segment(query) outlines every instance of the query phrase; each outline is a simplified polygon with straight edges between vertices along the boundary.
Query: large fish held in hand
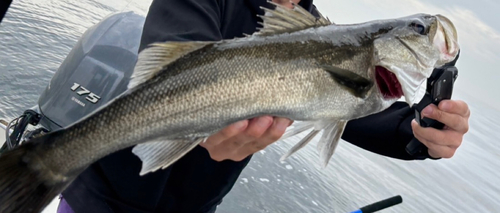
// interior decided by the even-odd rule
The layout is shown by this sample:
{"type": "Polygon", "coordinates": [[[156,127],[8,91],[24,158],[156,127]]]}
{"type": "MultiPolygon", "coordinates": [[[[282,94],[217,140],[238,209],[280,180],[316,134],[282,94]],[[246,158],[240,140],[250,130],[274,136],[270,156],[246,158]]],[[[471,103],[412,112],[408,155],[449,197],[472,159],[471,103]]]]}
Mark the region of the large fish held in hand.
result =
{"type": "Polygon", "coordinates": [[[411,104],[418,88],[430,75],[433,69],[453,60],[459,51],[456,31],[451,21],[443,16],[420,14],[392,20],[381,20],[351,25],[335,25],[324,17],[316,18],[299,6],[289,9],[275,4],[274,9],[264,9],[263,28],[256,33],[242,38],[213,42],[168,42],[154,44],[140,53],[128,90],[118,98],[65,130],[39,136],[0,156],[0,212],[39,212],[58,194],[92,163],[111,153],[135,145],[133,151],[143,162],[141,175],[170,165],[212,134],[235,122],[263,115],[285,117],[302,122],[286,133],[285,138],[313,127],[311,132],[291,150],[290,154],[302,147],[321,130],[325,130],[319,141],[320,154],[324,164],[328,162],[339,140],[347,121],[382,111],[403,96],[411,104]]]}

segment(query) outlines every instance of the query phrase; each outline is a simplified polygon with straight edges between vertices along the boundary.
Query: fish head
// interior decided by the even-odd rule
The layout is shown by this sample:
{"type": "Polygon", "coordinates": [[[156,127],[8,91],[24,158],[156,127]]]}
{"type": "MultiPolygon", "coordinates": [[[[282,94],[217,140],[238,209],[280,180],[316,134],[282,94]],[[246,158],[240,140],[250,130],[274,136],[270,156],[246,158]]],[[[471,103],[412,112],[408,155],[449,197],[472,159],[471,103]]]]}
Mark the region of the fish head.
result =
{"type": "Polygon", "coordinates": [[[459,51],[457,32],[452,22],[447,18],[441,15],[418,14],[390,21],[384,24],[388,32],[379,35],[374,41],[374,60],[375,68],[373,73],[379,90],[383,95],[385,99],[398,99],[403,95],[407,104],[412,105],[420,87],[432,73],[434,69],[454,60],[459,51]]]}

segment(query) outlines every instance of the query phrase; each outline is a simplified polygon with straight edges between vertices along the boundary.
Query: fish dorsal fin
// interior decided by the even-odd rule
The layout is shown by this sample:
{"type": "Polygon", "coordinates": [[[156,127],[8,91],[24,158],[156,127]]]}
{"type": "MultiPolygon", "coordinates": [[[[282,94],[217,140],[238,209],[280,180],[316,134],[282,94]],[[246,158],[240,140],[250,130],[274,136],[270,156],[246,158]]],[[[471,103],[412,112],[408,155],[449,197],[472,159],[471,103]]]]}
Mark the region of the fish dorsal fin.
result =
{"type": "Polygon", "coordinates": [[[152,44],[147,48],[140,53],[130,81],[128,85],[128,89],[133,88],[152,78],[166,66],[180,58],[192,52],[202,48],[209,44],[214,42],[164,42],[160,43],[156,43],[152,44]]]}
{"type": "Polygon", "coordinates": [[[273,3],[275,2],[268,1],[268,3],[274,5],[276,9],[272,9],[261,7],[266,13],[262,16],[258,16],[263,19],[263,23],[260,23],[263,27],[259,29],[260,30],[253,35],[261,36],[276,35],[278,34],[295,32],[309,28],[331,25],[332,22],[320,14],[318,18],[314,16],[302,7],[298,5],[294,5],[293,9],[288,8],[279,4],[273,3]]]}

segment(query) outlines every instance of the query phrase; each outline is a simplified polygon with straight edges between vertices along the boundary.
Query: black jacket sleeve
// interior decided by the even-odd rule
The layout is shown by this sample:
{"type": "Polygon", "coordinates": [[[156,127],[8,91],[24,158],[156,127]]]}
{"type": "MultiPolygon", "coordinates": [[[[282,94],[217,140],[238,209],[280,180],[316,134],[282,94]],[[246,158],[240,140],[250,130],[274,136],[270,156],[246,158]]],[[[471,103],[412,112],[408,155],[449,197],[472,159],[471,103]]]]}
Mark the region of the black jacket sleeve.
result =
{"type": "Polygon", "coordinates": [[[401,102],[397,102],[385,110],[376,114],[354,120],[349,121],[343,134],[342,138],[350,143],[369,151],[390,157],[405,160],[425,159],[430,157],[425,149],[422,153],[426,153],[422,156],[412,156],[407,153],[405,149],[406,145],[410,142],[413,137],[413,132],[411,126],[411,122],[414,118],[414,111],[409,107],[407,103],[401,102]]]}
{"type": "Polygon", "coordinates": [[[2,0],[4,1],[0,2],[0,24],[2,20],[7,12],[9,7],[12,2],[12,0],[2,0]]]}

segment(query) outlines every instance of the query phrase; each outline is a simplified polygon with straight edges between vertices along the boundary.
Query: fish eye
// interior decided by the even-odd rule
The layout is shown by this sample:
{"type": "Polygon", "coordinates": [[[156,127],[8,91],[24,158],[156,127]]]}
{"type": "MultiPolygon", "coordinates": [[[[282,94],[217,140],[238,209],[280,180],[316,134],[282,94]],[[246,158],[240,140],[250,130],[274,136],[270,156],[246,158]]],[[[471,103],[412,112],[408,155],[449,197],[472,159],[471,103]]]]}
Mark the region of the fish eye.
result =
{"type": "Polygon", "coordinates": [[[427,35],[427,33],[428,33],[426,28],[423,24],[415,22],[412,22],[410,25],[411,28],[416,32],[422,35],[427,35]]]}

